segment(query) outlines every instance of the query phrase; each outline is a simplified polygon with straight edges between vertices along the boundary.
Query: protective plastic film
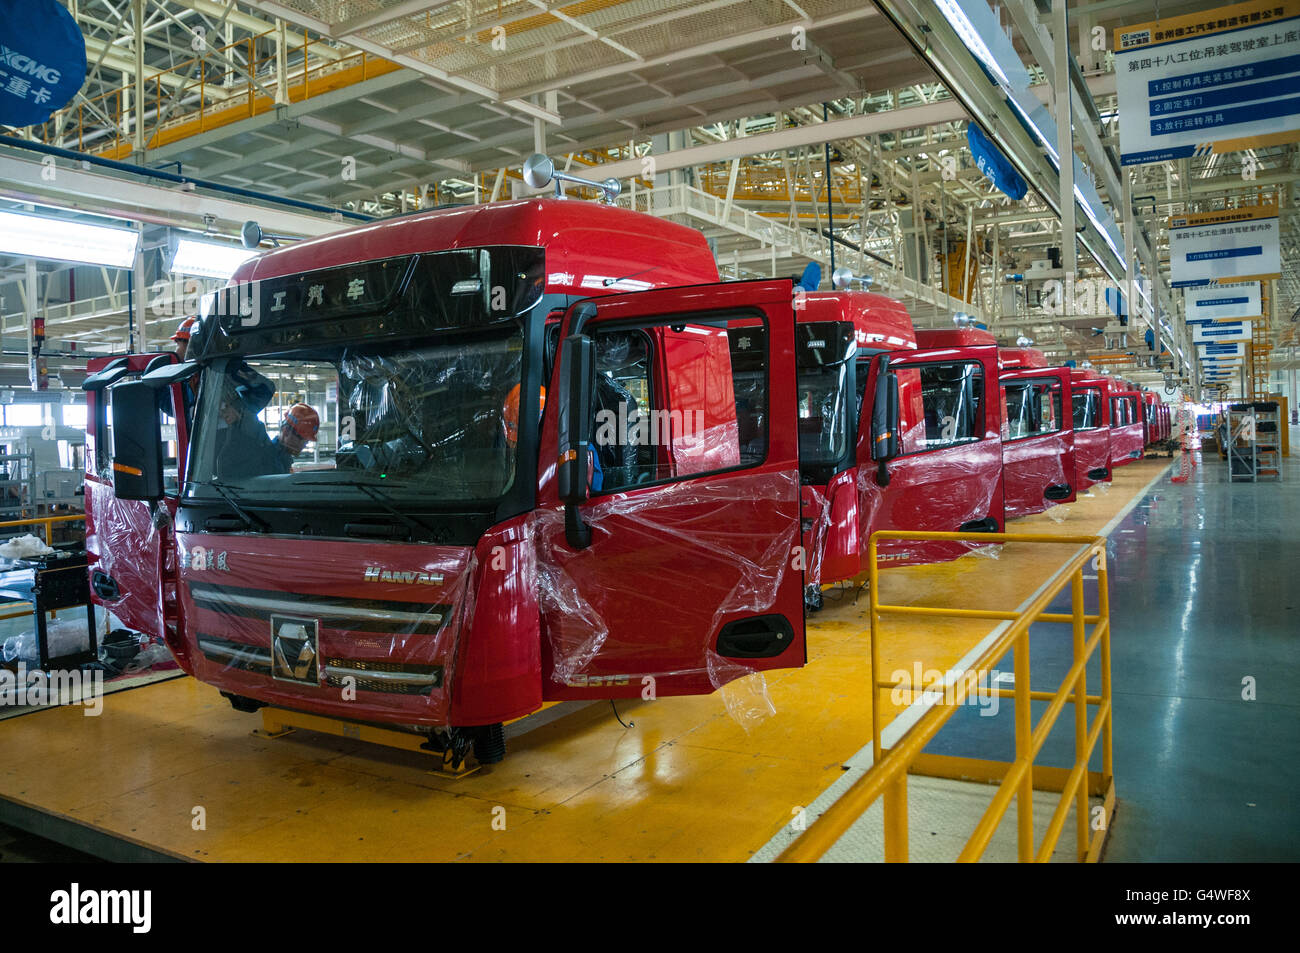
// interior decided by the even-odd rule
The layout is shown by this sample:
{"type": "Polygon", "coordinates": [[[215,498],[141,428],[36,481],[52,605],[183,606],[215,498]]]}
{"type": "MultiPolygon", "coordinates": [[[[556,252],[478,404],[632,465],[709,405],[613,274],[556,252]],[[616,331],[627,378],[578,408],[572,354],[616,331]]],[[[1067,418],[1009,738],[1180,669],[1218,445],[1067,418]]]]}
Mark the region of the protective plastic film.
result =
{"type": "Polygon", "coordinates": [[[197,676],[228,693],[286,707],[340,718],[417,725],[448,724],[459,637],[470,602],[477,563],[470,547],[351,542],[326,545],[318,540],[185,534],[181,536],[181,596],[186,634],[197,676]]]}
{"type": "MultiPolygon", "coordinates": [[[[1003,514],[1002,441],[986,439],[962,445],[895,457],[885,464],[887,482],[883,486],[876,466],[865,466],[858,468],[857,483],[864,571],[871,532],[881,530],[929,532],[995,532],[1000,528],[1003,514]]],[[[977,541],[965,542],[902,540],[881,540],[877,546],[880,566],[930,563],[954,559],[983,545],[977,541]]]]}
{"type": "Polygon", "coordinates": [[[85,483],[87,518],[86,546],[96,601],[112,612],[128,628],[141,632],[158,641],[165,638],[161,589],[160,536],[147,503],[116,499],[111,486],[88,478],[85,483]]]}
{"type": "Polygon", "coordinates": [[[517,337],[497,341],[429,347],[392,353],[346,350],[338,357],[339,419],[348,423],[340,431],[339,468],[386,473],[386,478],[432,481],[463,488],[460,496],[479,499],[497,498],[510,484],[514,475],[522,352],[517,337]]]}
{"type": "MultiPolygon", "coordinates": [[[[566,543],[564,510],[539,510],[529,516],[529,531],[535,545],[536,573],[550,681],[567,689],[654,688],[663,695],[708,691],[765,668],[793,664],[784,649],[798,652],[788,619],[802,614],[800,586],[783,586],[787,572],[800,573],[798,526],[799,474],[791,471],[706,477],[597,498],[579,508],[593,538],[590,546],[575,550],[566,543]],[[776,523],[789,527],[787,532],[771,532],[776,523]],[[618,587],[607,584],[613,572],[618,587]]],[[[727,703],[744,724],[770,706],[760,689],[750,688],[727,703]]]]}
{"type": "Polygon", "coordinates": [[[1041,512],[1057,505],[1046,494],[1050,488],[1068,486],[1074,482],[1075,474],[1066,472],[1066,465],[1069,460],[1070,443],[1065,431],[1026,437],[1006,442],[1004,448],[1005,515],[1008,520],[1041,512]]]}

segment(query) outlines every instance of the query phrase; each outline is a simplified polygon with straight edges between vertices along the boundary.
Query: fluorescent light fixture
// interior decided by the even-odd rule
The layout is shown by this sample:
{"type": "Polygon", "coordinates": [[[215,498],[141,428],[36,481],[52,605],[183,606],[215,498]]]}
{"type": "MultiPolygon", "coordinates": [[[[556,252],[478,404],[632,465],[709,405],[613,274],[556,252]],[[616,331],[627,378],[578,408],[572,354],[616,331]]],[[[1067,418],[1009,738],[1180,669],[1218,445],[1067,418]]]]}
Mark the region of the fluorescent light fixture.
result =
{"type": "Polygon", "coordinates": [[[58,218],[5,211],[0,211],[0,253],[18,256],[84,263],[119,268],[129,268],[134,265],[140,234],[134,229],[106,226],[58,218]]]}
{"type": "Polygon", "coordinates": [[[255,251],[231,244],[201,241],[183,238],[179,242],[169,269],[170,273],[225,280],[229,279],[242,263],[259,254],[255,251]]]}
{"type": "Polygon", "coordinates": [[[936,0],[936,5],[959,37],[977,59],[987,67],[1004,87],[1009,86],[1010,81],[1004,69],[985,42],[978,29],[966,12],[955,0],[936,0]]]}

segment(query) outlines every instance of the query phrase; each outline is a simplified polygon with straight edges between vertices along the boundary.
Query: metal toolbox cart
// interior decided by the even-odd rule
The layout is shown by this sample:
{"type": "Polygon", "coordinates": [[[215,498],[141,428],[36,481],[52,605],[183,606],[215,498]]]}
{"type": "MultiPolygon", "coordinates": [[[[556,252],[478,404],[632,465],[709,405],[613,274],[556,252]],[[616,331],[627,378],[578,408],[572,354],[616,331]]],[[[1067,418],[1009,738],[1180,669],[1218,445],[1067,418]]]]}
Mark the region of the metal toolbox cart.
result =
{"type": "Polygon", "coordinates": [[[8,565],[10,583],[30,572],[31,600],[39,667],[45,670],[73,668],[97,660],[99,647],[95,613],[89,590],[87,556],[85,550],[57,550],[45,555],[14,560],[8,565]],[[57,610],[71,609],[84,605],[86,612],[86,637],[83,644],[61,647],[60,654],[51,654],[47,613],[57,610]]]}

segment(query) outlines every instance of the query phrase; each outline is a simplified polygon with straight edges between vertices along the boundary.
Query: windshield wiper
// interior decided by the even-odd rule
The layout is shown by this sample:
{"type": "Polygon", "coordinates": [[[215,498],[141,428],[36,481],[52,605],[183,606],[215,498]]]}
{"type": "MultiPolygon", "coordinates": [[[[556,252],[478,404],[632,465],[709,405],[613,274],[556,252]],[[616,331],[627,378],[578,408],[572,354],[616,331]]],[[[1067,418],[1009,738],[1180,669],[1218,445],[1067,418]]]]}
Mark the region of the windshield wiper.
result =
{"type": "Polygon", "coordinates": [[[341,486],[358,488],[363,491],[394,517],[415,532],[423,531],[438,539],[440,533],[426,523],[400,511],[393,503],[390,497],[376,484],[352,480],[350,481],[311,481],[295,482],[294,486],[341,486]]]}
{"type": "Polygon", "coordinates": [[[242,507],[231,489],[227,485],[216,479],[211,479],[208,484],[218,491],[221,495],[244,521],[249,528],[259,527],[265,532],[269,532],[271,528],[267,521],[242,507]]]}

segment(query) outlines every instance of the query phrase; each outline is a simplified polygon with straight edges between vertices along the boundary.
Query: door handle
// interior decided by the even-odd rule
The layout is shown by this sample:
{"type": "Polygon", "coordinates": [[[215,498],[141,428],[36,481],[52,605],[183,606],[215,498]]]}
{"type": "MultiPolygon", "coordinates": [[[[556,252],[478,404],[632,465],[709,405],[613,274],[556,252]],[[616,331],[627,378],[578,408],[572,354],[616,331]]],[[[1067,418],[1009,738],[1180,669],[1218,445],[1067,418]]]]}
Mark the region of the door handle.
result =
{"type": "Polygon", "coordinates": [[[121,595],[118,583],[109,575],[99,570],[95,570],[91,576],[91,587],[97,597],[106,602],[114,602],[119,600],[121,595]]]}

